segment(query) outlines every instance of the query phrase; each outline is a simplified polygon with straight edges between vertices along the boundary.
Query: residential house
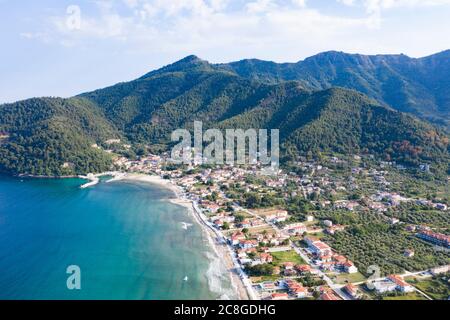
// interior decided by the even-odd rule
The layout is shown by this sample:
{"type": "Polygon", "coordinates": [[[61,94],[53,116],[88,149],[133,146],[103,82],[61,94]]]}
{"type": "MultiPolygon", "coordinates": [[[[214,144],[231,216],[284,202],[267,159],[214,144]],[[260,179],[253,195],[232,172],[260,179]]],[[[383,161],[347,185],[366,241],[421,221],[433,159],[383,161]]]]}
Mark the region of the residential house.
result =
{"type": "Polygon", "coordinates": [[[414,250],[408,249],[407,248],[404,252],[404,256],[407,257],[413,257],[415,253],[414,250]]]}
{"type": "Polygon", "coordinates": [[[239,245],[239,247],[243,249],[247,249],[256,248],[258,246],[258,242],[255,240],[240,240],[239,245]]]}
{"type": "Polygon", "coordinates": [[[350,283],[343,288],[344,293],[345,292],[353,298],[355,299],[359,299],[361,296],[361,295],[357,287],[354,285],[350,283]]]}
{"type": "Polygon", "coordinates": [[[429,242],[442,246],[446,247],[450,247],[450,236],[443,234],[434,232],[430,230],[422,230],[416,235],[420,238],[429,242]]]}
{"type": "Polygon", "coordinates": [[[387,277],[389,278],[388,279],[397,285],[396,289],[401,292],[405,293],[412,292],[414,291],[414,287],[413,287],[405,281],[404,282],[403,278],[397,275],[391,275],[387,277]]]}
{"type": "Polygon", "coordinates": [[[323,293],[322,293],[319,298],[319,300],[328,300],[332,301],[339,300],[339,299],[332,291],[328,291],[323,293]]]}
{"type": "Polygon", "coordinates": [[[289,294],[290,294],[296,298],[304,298],[308,295],[308,291],[307,288],[303,287],[304,286],[294,280],[289,279],[284,282],[286,287],[287,287],[289,294]]]}
{"type": "Polygon", "coordinates": [[[239,231],[231,235],[230,240],[229,240],[232,245],[238,245],[240,242],[241,241],[246,239],[245,234],[239,231]]]}
{"type": "Polygon", "coordinates": [[[354,262],[348,261],[345,263],[344,263],[343,267],[345,271],[346,272],[350,274],[357,273],[358,271],[357,267],[352,263],[354,262]]]}
{"type": "Polygon", "coordinates": [[[302,223],[293,223],[295,224],[291,224],[284,227],[283,230],[287,232],[292,235],[300,235],[306,232],[307,230],[306,226],[302,223]]]}
{"type": "Polygon", "coordinates": [[[375,281],[373,284],[374,288],[376,292],[381,294],[383,293],[395,291],[397,287],[396,283],[393,282],[389,280],[383,280],[379,281],[375,281]]]}
{"type": "Polygon", "coordinates": [[[271,211],[266,213],[265,216],[265,220],[269,222],[281,222],[286,221],[286,220],[288,216],[288,212],[285,210],[271,210],[271,211]]]}
{"type": "Polygon", "coordinates": [[[311,272],[311,266],[306,264],[302,264],[304,265],[296,265],[295,268],[300,274],[305,274],[311,272]]]}
{"type": "Polygon", "coordinates": [[[288,294],[286,293],[272,293],[270,297],[271,300],[287,300],[288,298],[288,294]]]}
{"type": "Polygon", "coordinates": [[[205,209],[211,213],[215,214],[220,208],[220,206],[216,204],[212,203],[208,203],[206,204],[202,204],[205,209]]]}
{"type": "Polygon", "coordinates": [[[315,241],[308,237],[306,237],[305,240],[308,244],[309,248],[313,253],[319,257],[332,255],[332,251],[330,247],[326,244],[323,242],[319,240],[315,241]]]}
{"type": "Polygon", "coordinates": [[[260,259],[262,263],[272,263],[273,261],[273,256],[268,253],[261,253],[260,255],[260,259]]]}
{"type": "Polygon", "coordinates": [[[267,281],[259,284],[259,288],[263,291],[268,292],[274,292],[278,290],[278,288],[273,282],[269,282],[267,281]]]}

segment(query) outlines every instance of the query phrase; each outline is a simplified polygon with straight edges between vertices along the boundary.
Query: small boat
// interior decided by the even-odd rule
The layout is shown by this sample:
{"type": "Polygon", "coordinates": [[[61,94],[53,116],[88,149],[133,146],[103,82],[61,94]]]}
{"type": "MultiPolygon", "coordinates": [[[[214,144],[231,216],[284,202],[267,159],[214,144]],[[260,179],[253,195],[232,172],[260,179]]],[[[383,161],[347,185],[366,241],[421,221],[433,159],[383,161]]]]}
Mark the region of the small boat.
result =
{"type": "Polygon", "coordinates": [[[184,281],[188,281],[188,277],[186,275],[183,280],[184,281]]]}
{"type": "Polygon", "coordinates": [[[187,229],[193,225],[185,222],[180,223],[182,224],[182,228],[185,230],[189,230],[187,229]]]}

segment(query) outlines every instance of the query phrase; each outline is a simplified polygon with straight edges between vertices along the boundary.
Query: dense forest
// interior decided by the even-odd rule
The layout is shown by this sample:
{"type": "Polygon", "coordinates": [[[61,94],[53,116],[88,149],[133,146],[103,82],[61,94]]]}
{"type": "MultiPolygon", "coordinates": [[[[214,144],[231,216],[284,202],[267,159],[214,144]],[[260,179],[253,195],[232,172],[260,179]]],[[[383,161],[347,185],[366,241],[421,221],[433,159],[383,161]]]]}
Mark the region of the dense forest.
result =
{"type": "Polygon", "coordinates": [[[268,83],[276,83],[293,80],[299,81],[301,85],[312,90],[321,90],[338,86],[356,90],[365,94],[384,105],[388,105],[400,111],[411,113],[422,118],[445,126],[450,129],[450,81],[448,76],[450,72],[450,49],[424,58],[411,58],[405,55],[372,55],[350,54],[335,51],[325,52],[295,63],[277,63],[252,59],[217,65],[216,67],[233,72],[245,78],[258,80],[268,83]]]}
{"type": "Polygon", "coordinates": [[[105,140],[117,138],[133,145],[165,146],[170,145],[170,134],[176,128],[191,128],[194,120],[204,122],[204,127],[233,128],[255,128],[280,129],[283,162],[294,161],[298,155],[309,153],[318,154],[323,151],[349,154],[358,153],[373,154],[380,158],[414,166],[424,163],[431,164],[432,172],[445,173],[449,171],[449,140],[445,130],[397,110],[354,90],[339,87],[327,89],[310,87],[303,80],[279,81],[272,79],[255,79],[254,73],[244,74],[236,68],[213,65],[194,56],[190,56],[180,61],[150,73],[134,81],[122,83],[67,99],[53,98],[36,98],[0,106],[0,171],[12,174],[55,175],[67,175],[103,171],[111,168],[111,155],[93,146],[104,144],[105,140]]]}
{"type": "Polygon", "coordinates": [[[92,147],[97,141],[103,141],[109,138],[121,136],[117,130],[106,120],[101,111],[88,101],[76,98],[71,99],[49,98],[33,99],[1,106],[0,119],[0,129],[4,137],[0,142],[0,169],[4,172],[16,174],[27,174],[45,176],[61,176],[103,171],[111,168],[112,162],[111,157],[102,151],[92,147]]]}

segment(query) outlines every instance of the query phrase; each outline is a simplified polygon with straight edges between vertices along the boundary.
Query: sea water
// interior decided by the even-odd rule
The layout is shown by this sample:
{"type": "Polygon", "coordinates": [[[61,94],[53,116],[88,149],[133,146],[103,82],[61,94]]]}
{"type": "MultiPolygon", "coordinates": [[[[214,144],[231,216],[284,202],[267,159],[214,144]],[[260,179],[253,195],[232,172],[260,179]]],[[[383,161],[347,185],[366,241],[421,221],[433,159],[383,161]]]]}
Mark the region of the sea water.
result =
{"type": "Polygon", "coordinates": [[[78,179],[21,179],[0,177],[0,299],[203,299],[236,298],[229,276],[211,247],[205,233],[195,221],[186,208],[168,202],[173,195],[171,191],[149,183],[120,181],[108,183],[104,182],[85,190],[78,187],[86,181],[78,179]],[[67,267],[73,265],[80,267],[80,289],[68,290],[67,281],[71,274],[66,273],[67,267]]]}

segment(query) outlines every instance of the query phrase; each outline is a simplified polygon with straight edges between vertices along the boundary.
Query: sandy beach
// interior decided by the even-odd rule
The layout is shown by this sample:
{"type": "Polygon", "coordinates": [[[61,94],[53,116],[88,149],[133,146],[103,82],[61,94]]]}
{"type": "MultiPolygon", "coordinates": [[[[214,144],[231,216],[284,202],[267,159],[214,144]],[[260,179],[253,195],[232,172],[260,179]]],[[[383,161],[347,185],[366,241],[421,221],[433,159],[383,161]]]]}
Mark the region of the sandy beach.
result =
{"type": "Polygon", "coordinates": [[[188,209],[189,213],[191,213],[194,219],[202,228],[206,234],[212,247],[217,255],[224,263],[226,268],[230,275],[232,284],[235,289],[239,299],[244,300],[248,300],[250,296],[248,290],[242,280],[231,255],[231,251],[229,250],[228,245],[219,239],[219,234],[210,226],[207,223],[196,209],[195,209],[193,201],[184,198],[183,193],[180,187],[170,181],[155,175],[135,174],[125,174],[114,179],[114,181],[123,180],[128,180],[145,182],[154,184],[173,191],[176,197],[169,200],[173,203],[184,207],[188,209]]]}

